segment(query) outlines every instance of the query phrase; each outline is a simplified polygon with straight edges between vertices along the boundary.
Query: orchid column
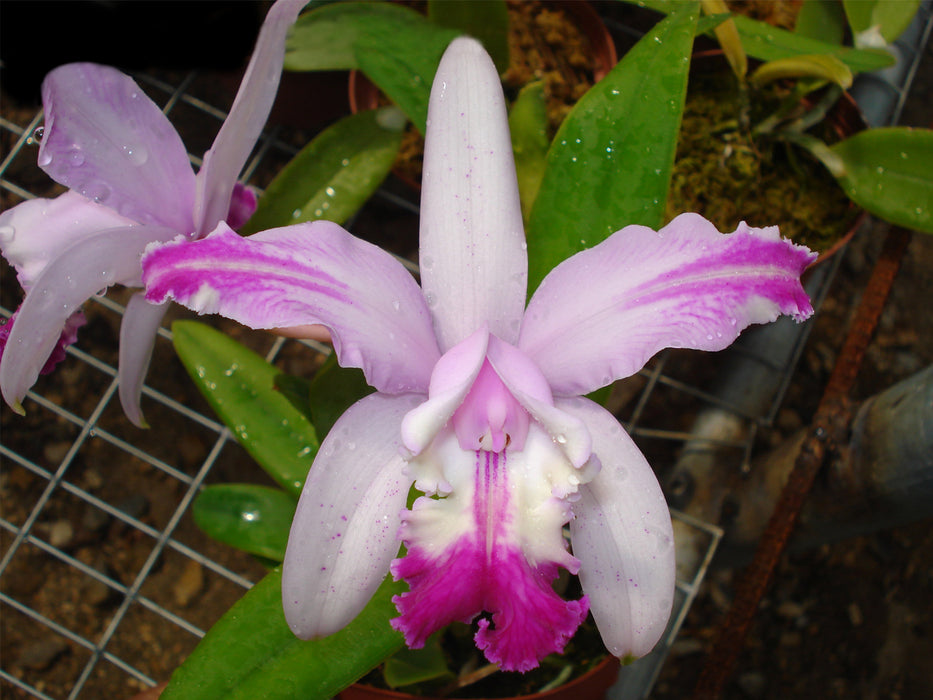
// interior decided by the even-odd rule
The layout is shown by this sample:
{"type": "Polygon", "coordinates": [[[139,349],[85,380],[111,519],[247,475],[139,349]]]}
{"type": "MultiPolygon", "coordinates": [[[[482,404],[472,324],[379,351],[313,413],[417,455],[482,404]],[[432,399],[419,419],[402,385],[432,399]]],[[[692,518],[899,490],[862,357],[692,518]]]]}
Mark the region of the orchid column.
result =
{"type": "Polygon", "coordinates": [[[423,290],[392,256],[326,221],[295,225],[241,238],[222,224],[207,239],[191,244],[154,244],[143,259],[147,298],[159,304],[170,297],[200,312],[221,313],[256,328],[295,328],[318,323],[329,327],[340,364],[360,368],[377,392],[359,401],[339,419],[323,442],[306,482],[291,530],[282,577],[286,620],[299,637],[321,637],[341,629],[362,609],[389,570],[411,588],[395,600],[400,615],[393,622],[413,648],[452,620],[477,621],[476,642],[490,660],[509,670],[529,670],[549,653],[559,652],[590,610],[609,651],[622,658],[650,652],[668,622],[674,590],[674,554],[669,513],[653,470],[613,415],[581,395],[638,371],[656,351],[671,346],[718,350],[728,346],[746,326],[790,314],[801,320],[813,312],[798,279],[815,255],[781,239],[776,227],[721,234],[699,215],[683,214],[660,231],[631,225],[553,269],[525,308],[527,260],[504,100],[495,67],[476,40],[457,39],[440,62],[431,95],[424,161],[420,259],[423,290]],[[579,575],[585,596],[563,601],[550,586],[560,567],[579,575]],[[409,511],[404,507],[412,483],[423,494],[409,511]],[[571,549],[562,535],[570,522],[571,549]],[[397,559],[401,538],[407,554],[397,559]]]}

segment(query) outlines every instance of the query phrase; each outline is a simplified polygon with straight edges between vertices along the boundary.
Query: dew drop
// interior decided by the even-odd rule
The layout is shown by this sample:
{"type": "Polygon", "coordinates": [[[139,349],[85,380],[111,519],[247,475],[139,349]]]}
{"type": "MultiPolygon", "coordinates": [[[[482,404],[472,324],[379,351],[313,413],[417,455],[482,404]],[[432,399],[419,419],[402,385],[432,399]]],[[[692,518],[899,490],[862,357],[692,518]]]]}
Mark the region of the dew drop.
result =
{"type": "Polygon", "coordinates": [[[328,186],[325,190],[325,194],[330,197],[332,197],[335,195],[335,191],[333,187],[328,186]]]}
{"type": "Polygon", "coordinates": [[[38,126],[32,133],[28,140],[30,143],[41,144],[44,136],[44,126],[38,126]]]}
{"type": "Polygon", "coordinates": [[[296,208],[292,213],[292,218],[296,219],[300,218],[302,214],[302,210],[300,208],[296,208]]]}
{"type": "Polygon", "coordinates": [[[399,311],[401,306],[399,300],[393,300],[392,305],[392,306],[395,311],[399,311]]]}
{"type": "Polygon", "coordinates": [[[563,445],[567,443],[567,439],[566,435],[562,434],[557,434],[559,435],[555,436],[555,441],[559,444],[563,445]]]}
{"type": "Polygon", "coordinates": [[[103,183],[97,182],[99,183],[92,183],[81,190],[81,193],[87,198],[99,203],[106,201],[111,196],[111,191],[109,187],[103,183]]]}
{"type": "Polygon", "coordinates": [[[437,298],[435,294],[431,292],[427,292],[425,295],[425,300],[429,308],[435,308],[437,304],[437,298]]]}
{"type": "Polygon", "coordinates": [[[74,167],[78,167],[84,164],[85,160],[85,157],[82,151],[78,149],[75,149],[67,153],[67,160],[70,165],[74,167]]]}
{"type": "Polygon", "coordinates": [[[124,145],[122,148],[123,152],[133,165],[140,166],[145,164],[148,160],[149,155],[147,149],[141,146],[134,147],[129,145],[124,145]]]}

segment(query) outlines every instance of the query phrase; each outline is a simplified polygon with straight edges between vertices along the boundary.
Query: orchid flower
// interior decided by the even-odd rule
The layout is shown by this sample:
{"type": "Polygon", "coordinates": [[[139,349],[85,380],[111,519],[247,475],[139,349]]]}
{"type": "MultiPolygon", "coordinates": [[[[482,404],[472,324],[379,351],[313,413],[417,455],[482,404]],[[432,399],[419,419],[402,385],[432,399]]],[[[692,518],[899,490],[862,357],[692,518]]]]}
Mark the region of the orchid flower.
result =
{"type": "MultiPolygon", "coordinates": [[[[112,284],[141,287],[140,255],[150,242],[170,240],[181,234],[188,240],[199,240],[225,219],[234,229],[245,222],[256,208],[256,194],[235,182],[266,121],[276,93],[283,61],[286,32],[307,0],[281,0],[269,11],[236,99],[197,175],[192,169],[183,143],[165,115],[131,78],[113,68],[89,63],[68,64],[51,71],[41,86],[46,119],[41,134],[38,164],[49,176],[70,190],[55,198],[27,200],[0,215],[0,249],[16,270],[26,297],[0,335],[0,389],[9,406],[22,413],[21,401],[40,373],[51,371],[83,323],[80,305],[112,284]]],[[[119,360],[119,396],[127,416],[137,425],[144,425],[139,398],[158,328],[168,306],[147,304],[139,292],[131,298],[122,321],[119,360]]]]}
{"type": "Polygon", "coordinates": [[[223,225],[199,243],[153,245],[142,260],[148,299],[159,304],[170,297],[200,312],[223,314],[255,328],[328,326],[341,364],[361,368],[376,392],[354,404],[328,433],[309,473],[290,533],[283,571],[283,601],[287,622],[300,638],[322,637],[343,628],[363,607],[388,571],[410,587],[394,600],[400,615],[391,622],[414,648],[451,621],[478,621],[475,643],[502,669],[525,671],[563,647],[590,610],[607,648],[618,657],[645,655],[660,638],[671,612],[675,577],[671,517],[653,470],[614,416],[582,395],[634,373],[664,346],[722,350],[749,324],[772,321],[784,312],[802,320],[813,312],[798,277],[815,255],[780,238],[777,228],[754,229],[745,225],[726,236],[698,215],[683,214],[659,231],[632,225],[554,268],[526,306],[527,256],[503,94],[495,67],[478,42],[463,37],[452,42],[440,63],[432,90],[425,148],[420,237],[421,288],[391,255],[326,221],[268,230],[243,239],[223,225]],[[550,586],[560,567],[579,576],[584,596],[564,601],[550,586]],[[425,494],[405,510],[410,485],[425,494]],[[561,531],[569,521],[571,551],[561,531]]]}

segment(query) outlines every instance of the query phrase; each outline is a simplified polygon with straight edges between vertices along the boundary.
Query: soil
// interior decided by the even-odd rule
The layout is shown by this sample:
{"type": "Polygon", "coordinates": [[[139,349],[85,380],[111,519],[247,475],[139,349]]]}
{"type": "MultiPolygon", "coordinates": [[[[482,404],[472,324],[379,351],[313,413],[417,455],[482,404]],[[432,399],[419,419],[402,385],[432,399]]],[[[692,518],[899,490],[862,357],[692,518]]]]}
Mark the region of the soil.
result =
{"type": "MultiPolygon", "coordinates": [[[[933,519],[785,556],[753,627],[725,700],[774,700],[799,697],[917,700],[933,696],[929,659],[933,653],[933,519]]],[[[854,399],[865,399],[933,363],[933,314],[924,313],[933,295],[933,237],[915,234],[854,390],[854,399]]],[[[849,246],[828,299],[824,302],[778,423],[763,449],[810,421],[879,249],[884,226],[863,227],[849,246]]],[[[123,602],[123,594],[26,543],[3,574],[2,592],[86,639],[98,640],[123,602]]],[[[66,490],[58,489],[33,529],[37,536],[121,586],[130,586],[153,550],[153,539],[66,490]]],[[[67,482],[156,530],[164,528],[185,488],[180,480],[92,436],[67,472],[67,482]]],[[[91,652],[4,604],[0,628],[4,669],[54,698],[65,698],[91,652]]],[[[237,585],[170,548],[158,560],[141,593],[147,600],[206,629],[243,591],[237,585]]],[[[742,570],[715,569],[710,573],[654,689],[653,699],[676,700],[688,697],[742,570]]],[[[196,643],[193,634],[165,622],[143,605],[133,604],[108,648],[158,681],[165,680],[196,643]]],[[[98,425],[192,476],[217,437],[209,429],[173,434],[172,412],[151,402],[145,405],[153,430],[140,431],[128,425],[117,406],[108,406],[98,425]]],[[[33,404],[24,418],[2,406],[3,445],[37,464],[57,466],[78,432],[73,423],[33,404]]],[[[55,374],[40,380],[37,391],[80,417],[87,417],[111,379],[70,358],[55,374]]],[[[20,526],[49,482],[8,460],[0,477],[0,505],[5,521],[20,526]]],[[[162,393],[211,415],[164,340],[159,343],[150,379],[162,393]]],[[[265,571],[255,560],[209,541],[185,515],[172,537],[237,573],[255,580],[265,571]]],[[[116,362],[117,315],[92,303],[78,347],[112,365],[116,362]]],[[[143,686],[108,660],[98,663],[81,697],[120,699],[131,695],[143,686]]],[[[928,47],[902,123],[930,126],[933,99],[933,49],[928,47]]],[[[257,471],[241,448],[228,445],[211,480],[258,480],[257,471]]],[[[377,212],[360,217],[361,228],[378,220],[393,251],[410,255],[414,232],[408,222],[386,219],[377,212]]],[[[14,308],[19,294],[9,267],[3,267],[3,306],[14,308]]],[[[259,351],[269,347],[269,338],[223,325],[259,351]]],[[[0,679],[0,695],[13,699],[32,697],[0,679]]],[[[299,356],[286,356],[283,365],[298,374],[306,360],[299,356]]],[[[4,100],[4,118],[24,124],[8,100],[4,100]]],[[[0,550],[7,551],[14,536],[0,530],[0,550]]],[[[3,209],[16,203],[4,190],[3,209]]],[[[19,181],[32,189],[37,175],[19,181]]],[[[189,150],[199,150],[186,133],[189,150]]]]}

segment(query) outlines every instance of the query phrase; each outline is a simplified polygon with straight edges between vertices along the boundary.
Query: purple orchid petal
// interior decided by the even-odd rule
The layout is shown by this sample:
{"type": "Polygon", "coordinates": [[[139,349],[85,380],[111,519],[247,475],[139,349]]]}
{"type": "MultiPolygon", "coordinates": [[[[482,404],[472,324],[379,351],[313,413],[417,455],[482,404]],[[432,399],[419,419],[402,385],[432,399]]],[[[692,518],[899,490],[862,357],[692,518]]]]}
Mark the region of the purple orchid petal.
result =
{"type": "Polygon", "coordinates": [[[452,41],[439,64],[430,99],[424,159],[420,229],[420,269],[425,296],[433,316],[442,353],[469,336],[485,322],[490,331],[505,341],[515,343],[524,307],[527,281],[527,261],[519,197],[503,94],[496,69],[478,41],[462,38],[452,41]]]}
{"type": "Polygon", "coordinates": [[[301,638],[321,637],[335,632],[352,620],[368,601],[384,578],[400,545],[396,537],[399,513],[404,509],[411,479],[405,479],[399,434],[402,417],[422,399],[416,395],[388,396],[376,393],[357,402],[337,421],[321,445],[304,487],[289,536],[283,571],[282,593],[286,619],[293,632],[301,638]]]}
{"type": "Polygon", "coordinates": [[[55,180],[93,201],[106,205],[126,217],[142,224],[168,226],[181,233],[192,233],[194,228],[195,177],[182,141],[167,118],[132,79],[114,68],[88,63],[76,63],[59,67],[48,74],[42,87],[46,121],[37,163],[55,180]]]}
{"type": "Polygon", "coordinates": [[[0,389],[4,398],[12,407],[17,408],[29,387],[35,383],[40,371],[53,351],[70,318],[88,298],[116,282],[122,283],[139,275],[140,255],[147,244],[154,240],[166,240],[177,234],[170,229],[151,226],[133,226],[105,230],[75,243],[51,261],[30,289],[20,309],[0,362],[0,389]]]}
{"type": "Polygon", "coordinates": [[[594,453],[601,459],[602,468],[592,481],[579,487],[580,499],[572,505],[575,518],[570,523],[573,553],[581,562],[579,576],[604,643],[616,657],[642,656],[650,651],[665,629],[672,605],[675,580],[673,534],[668,507],[653,471],[633,441],[609,412],[586,398],[558,399],[557,406],[587,423],[593,439],[594,453]]]}
{"type": "Polygon", "coordinates": [[[426,303],[410,273],[388,253],[351,235],[332,222],[320,221],[267,231],[243,239],[222,223],[209,237],[197,242],[178,241],[149,249],[142,260],[148,300],[159,304],[170,298],[201,313],[218,313],[255,328],[284,328],[318,323],[329,327],[341,365],[362,368],[371,386],[388,393],[427,392],[432,367],[439,357],[426,303]]]}
{"type": "Polygon", "coordinates": [[[811,304],[798,279],[816,255],[781,238],[776,227],[757,229],[741,224],[734,234],[721,235],[710,222],[695,214],[682,214],[658,232],[641,226],[628,226],[600,244],[561,263],[547,276],[530,301],[523,323],[519,347],[533,359],[549,381],[555,395],[582,395],[638,371],[653,354],[668,346],[715,351],[727,347],[749,324],[770,322],[785,313],[800,321],[812,314],[811,304]]]}
{"type": "Polygon", "coordinates": [[[287,32],[308,0],[279,0],[270,9],[264,21],[254,50],[233,104],[211,148],[205,155],[198,177],[199,197],[195,217],[198,234],[204,235],[213,230],[219,221],[227,217],[236,180],[255,144],[267,119],[277,93],[285,52],[285,39],[287,32]]]}
{"type": "Polygon", "coordinates": [[[229,208],[225,220],[232,229],[237,230],[247,222],[255,211],[258,205],[258,197],[255,191],[251,188],[240,183],[236,183],[233,190],[229,208]]]}
{"type": "Polygon", "coordinates": [[[21,286],[27,290],[54,257],[67,247],[82,239],[92,236],[105,229],[134,225],[135,222],[102,205],[96,204],[77,194],[69,191],[53,199],[34,199],[23,202],[0,214],[0,250],[5,258],[15,267],[21,286]]]}
{"type": "MultiPolygon", "coordinates": [[[[82,311],[78,311],[70,316],[66,321],[58,340],[45,363],[38,373],[43,375],[51,373],[59,363],[65,359],[67,346],[68,347],[76,342],[78,330],[86,324],[86,319],[82,311]]],[[[0,362],[14,325],[18,311],[0,323],[0,362]]]]}
{"type": "Polygon", "coordinates": [[[168,304],[156,305],[146,302],[143,293],[137,293],[132,296],[127,306],[121,323],[119,353],[119,397],[125,413],[131,422],[138,427],[148,427],[142,414],[140,403],[142,387],[149,365],[158,329],[168,308],[168,304]]]}

